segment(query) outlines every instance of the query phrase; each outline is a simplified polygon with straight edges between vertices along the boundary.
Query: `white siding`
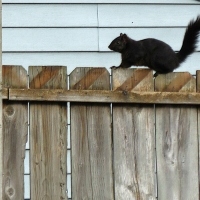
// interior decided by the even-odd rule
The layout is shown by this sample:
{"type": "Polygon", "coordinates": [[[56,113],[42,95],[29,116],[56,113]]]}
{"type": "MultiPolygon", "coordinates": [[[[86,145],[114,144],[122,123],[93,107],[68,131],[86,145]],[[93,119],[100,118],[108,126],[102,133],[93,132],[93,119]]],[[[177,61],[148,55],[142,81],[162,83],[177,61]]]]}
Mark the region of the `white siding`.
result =
{"type": "Polygon", "coordinates": [[[117,4],[112,6],[108,5],[99,5],[98,10],[99,27],[167,27],[180,26],[187,27],[189,20],[195,18],[200,12],[200,6],[194,5],[189,5],[191,6],[185,5],[150,5],[134,4],[127,4],[123,5],[117,4]]]}
{"type": "MultiPolygon", "coordinates": [[[[67,71],[70,73],[76,67],[105,67],[109,70],[109,66],[120,65],[120,54],[109,51],[108,46],[111,41],[121,33],[126,33],[132,38],[136,40],[147,38],[157,38],[169,44],[174,50],[178,51],[181,46],[186,26],[190,20],[195,18],[200,12],[200,2],[193,0],[108,0],[13,0],[3,0],[3,51],[2,60],[3,64],[18,65],[23,65],[27,70],[29,65],[63,65],[68,67],[67,71]]],[[[188,71],[194,75],[197,69],[200,69],[199,60],[200,62],[200,44],[199,42],[198,51],[192,55],[176,71],[188,71]]],[[[29,147],[28,142],[26,146],[25,171],[25,198],[30,198],[30,190],[29,147]]],[[[70,157],[71,153],[70,138],[70,123],[68,126],[68,145],[67,174],[68,195],[71,199],[71,170],[70,157]]]]}
{"type": "Polygon", "coordinates": [[[98,51],[98,32],[97,28],[67,28],[69,29],[63,28],[7,28],[3,28],[2,33],[3,40],[2,43],[3,51],[12,51],[16,52],[21,51],[21,52],[28,51],[86,51],[98,51]]]}
{"type": "MultiPolygon", "coordinates": [[[[126,33],[132,38],[136,40],[147,38],[155,38],[163,41],[170,45],[175,51],[179,50],[181,46],[185,30],[185,28],[120,28],[81,28],[72,28],[68,29],[62,28],[57,29],[53,28],[17,28],[13,29],[9,28],[3,28],[2,35],[3,33],[3,40],[2,44],[3,48],[3,52],[8,52],[12,51],[17,52],[29,52],[58,51],[80,51],[84,52],[93,51],[109,51],[108,46],[111,41],[121,33],[126,33]]],[[[200,50],[200,46],[199,44],[198,50],[200,50]]]]}
{"type": "Polygon", "coordinates": [[[51,4],[47,5],[43,4],[40,5],[36,4],[5,4],[3,7],[3,27],[98,27],[97,14],[97,4],[86,5],[74,4],[51,4]]]}
{"type": "Polygon", "coordinates": [[[27,150],[25,152],[25,161],[24,170],[24,174],[29,174],[30,173],[29,162],[29,152],[31,151],[27,150]]]}
{"type": "Polygon", "coordinates": [[[192,0],[156,0],[120,0],[84,0],[2,0],[3,3],[48,3],[69,3],[90,3],[94,4],[98,3],[102,4],[101,3],[111,4],[118,3],[122,4],[125,3],[131,3],[148,4],[168,4],[197,4],[199,3],[192,0]]]}
{"type": "Polygon", "coordinates": [[[108,4],[99,4],[101,5],[93,4],[48,4],[50,5],[42,4],[4,4],[3,7],[3,27],[99,27],[160,27],[164,27],[181,26],[186,27],[190,19],[194,18],[199,14],[200,10],[199,6],[195,5],[190,5],[188,8],[188,5],[162,5],[154,4],[146,6],[142,4],[114,4],[111,6],[108,4]]]}
{"type": "Polygon", "coordinates": [[[24,191],[25,191],[24,195],[25,199],[29,199],[30,197],[30,175],[25,175],[24,178],[24,191]]]}

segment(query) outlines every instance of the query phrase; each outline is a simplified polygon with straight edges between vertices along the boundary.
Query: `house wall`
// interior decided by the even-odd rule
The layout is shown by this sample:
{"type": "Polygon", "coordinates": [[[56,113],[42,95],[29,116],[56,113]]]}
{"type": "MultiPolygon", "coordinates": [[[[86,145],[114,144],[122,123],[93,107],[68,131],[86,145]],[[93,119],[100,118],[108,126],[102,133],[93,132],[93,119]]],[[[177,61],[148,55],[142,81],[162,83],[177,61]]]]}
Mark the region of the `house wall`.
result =
{"type": "MultiPolygon", "coordinates": [[[[3,28],[2,47],[3,51],[2,58],[3,65],[21,65],[28,70],[28,65],[63,65],[67,66],[68,74],[76,67],[105,67],[109,70],[110,66],[119,65],[120,61],[120,54],[110,51],[108,48],[109,43],[122,32],[127,34],[132,38],[136,40],[147,38],[154,38],[159,39],[167,43],[176,51],[180,49],[186,26],[190,20],[195,18],[200,12],[200,3],[193,0],[143,0],[142,2],[138,0],[112,0],[108,1],[88,0],[29,0],[3,0],[2,11],[2,24],[3,28]]],[[[200,68],[200,42],[199,42],[197,51],[186,60],[177,71],[188,71],[193,74],[200,68]]],[[[25,196],[28,200],[30,196],[29,185],[29,146],[27,142],[26,158],[25,161],[25,196]]],[[[71,198],[70,185],[71,174],[70,164],[68,165],[68,193],[71,198]]],[[[70,154],[70,144],[68,144],[68,155],[70,154]]],[[[68,163],[70,163],[70,156],[68,157],[68,163]]]]}

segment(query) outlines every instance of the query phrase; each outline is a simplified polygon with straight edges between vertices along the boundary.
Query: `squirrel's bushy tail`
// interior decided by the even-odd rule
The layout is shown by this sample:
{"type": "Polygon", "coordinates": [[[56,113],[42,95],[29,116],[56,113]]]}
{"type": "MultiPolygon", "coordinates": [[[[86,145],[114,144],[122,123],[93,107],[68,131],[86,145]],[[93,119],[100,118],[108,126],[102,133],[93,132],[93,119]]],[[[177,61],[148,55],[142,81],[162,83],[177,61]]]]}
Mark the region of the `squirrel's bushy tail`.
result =
{"type": "Polygon", "coordinates": [[[186,30],[184,37],[182,46],[180,50],[177,54],[179,61],[179,63],[183,62],[188,56],[194,52],[197,46],[196,45],[198,41],[198,37],[200,33],[200,14],[194,22],[194,20],[190,21],[190,22],[186,30]]]}

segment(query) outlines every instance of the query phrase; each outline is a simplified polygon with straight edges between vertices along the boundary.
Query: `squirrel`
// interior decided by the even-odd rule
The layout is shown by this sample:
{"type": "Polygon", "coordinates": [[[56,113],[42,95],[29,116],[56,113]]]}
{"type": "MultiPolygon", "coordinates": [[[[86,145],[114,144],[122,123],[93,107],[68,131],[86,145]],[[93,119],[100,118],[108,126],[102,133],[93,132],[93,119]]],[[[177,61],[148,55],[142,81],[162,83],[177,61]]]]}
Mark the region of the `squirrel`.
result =
{"type": "Polygon", "coordinates": [[[188,56],[194,52],[197,46],[196,45],[198,41],[198,37],[200,33],[200,14],[195,21],[193,20],[190,21],[185,32],[183,41],[182,46],[179,52],[174,52],[170,46],[164,42],[153,38],[149,38],[137,41],[130,38],[125,34],[121,33],[119,37],[115,38],[108,47],[111,50],[121,53],[121,59],[122,59],[121,63],[118,67],[114,66],[110,67],[115,69],[118,68],[128,68],[133,65],[138,66],[146,66],[155,71],[154,78],[159,74],[165,74],[171,72],[175,69],[178,68],[181,63],[185,61],[188,56]]]}

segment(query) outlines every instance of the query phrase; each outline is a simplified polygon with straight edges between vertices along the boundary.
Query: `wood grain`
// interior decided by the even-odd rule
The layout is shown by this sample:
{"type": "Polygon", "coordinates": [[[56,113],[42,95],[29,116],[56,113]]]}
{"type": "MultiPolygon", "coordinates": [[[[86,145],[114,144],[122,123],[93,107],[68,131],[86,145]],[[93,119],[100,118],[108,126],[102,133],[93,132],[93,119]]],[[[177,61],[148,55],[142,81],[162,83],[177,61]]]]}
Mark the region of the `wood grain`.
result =
{"type": "Polygon", "coordinates": [[[0,4],[0,199],[3,199],[3,127],[2,110],[3,108],[2,103],[3,105],[2,96],[3,96],[1,91],[2,89],[2,1],[0,4]]]}
{"type": "MultiPolygon", "coordinates": [[[[198,129],[197,127],[198,134],[197,132],[198,136],[198,169],[199,175],[198,173],[199,185],[200,183],[200,150],[199,146],[200,142],[200,108],[198,105],[197,110],[197,120],[198,118],[197,125],[198,129]]],[[[197,70],[196,73],[196,90],[199,94],[200,90],[200,70],[197,70]]],[[[200,194],[199,195],[200,197],[200,194]]]]}
{"type": "Polygon", "coordinates": [[[194,92],[143,92],[135,91],[137,92],[132,92],[125,90],[120,91],[118,88],[116,91],[102,90],[68,90],[56,89],[52,90],[46,89],[8,89],[10,90],[3,89],[3,94],[5,94],[3,98],[16,101],[52,101],[57,102],[55,101],[62,102],[79,102],[102,103],[120,103],[129,104],[129,103],[133,104],[137,103],[144,104],[181,104],[200,105],[200,93],[194,92]],[[7,96],[6,94],[7,91],[7,96]]]}
{"type": "MultiPolygon", "coordinates": [[[[4,100],[3,103],[3,153],[3,174],[4,172],[3,181],[3,200],[12,200],[16,199],[20,200],[24,200],[24,167],[25,147],[27,139],[28,125],[28,106],[27,102],[12,102],[4,100]]],[[[3,66],[3,87],[16,88],[27,88],[28,81],[27,78],[27,73],[25,69],[20,66],[3,66]]]]}
{"type": "MultiPolygon", "coordinates": [[[[175,106],[170,105],[164,106],[156,105],[156,141],[157,163],[158,192],[158,200],[178,199],[182,200],[187,199],[199,199],[198,169],[198,151],[197,128],[197,108],[194,106],[184,105],[186,106],[180,105],[175,106]]],[[[156,91],[170,91],[175,92],[181,91],[192,92],[196,92],[196,80],[188,73],[170,73],[166,75],[159,75],[155,81],[155,87],[156,91]]]]}
{"type": "Polygon", "coordinates": [[[197,84],[196,86],[196,90],[199,94],[200,90],[200,70],[197,70],[196,73],[196,84],[197,84]]]}
{"type": "MultiPolygon", "coordinates": [[[[157,184],[154,182],[155,176],[154,172],[155,166],[154,160],[155,156],[154,147],[155,149],[154,134],[154,109],[153,105],[146,105],[141,106],[138,104],[119,105],[113,104],[113,124],[114,158],[115,198],[116,200],[131,199],[141,200],[146,199],[156,199],[155,189],[157,184]]],[[[119,69],[117,70],[113,70],[112,78],[113,90],[144,91],[153,91],[153,86],[152,71],[145,69],[119,69]]]]}
{"type": "MultiPolygon", "coordinates": [[[[67,116],[66,103],[51,103],[53,102],[46,103],[43,102],[39,103],[30,103],[30,145],[31,179],[31,200],[42,200],[44,199],[53,200],[57,199],[62,200],[67,200],[66,189],[66,178],[67,136],[66,138],[67,130],[67,116]]],[[[65,89],[67,88],[66,73],[66,67],[56,66],[33,66],[29,68],[30,84],[31,88],[45,88],[52,89],[56,88],[65,89]]]]}
{"type": "MultiPolygon", "coordinates": [[[[72,199],[78,199],[82,200],[87,199],[99,199],[112,200],[114,199],[113,194],[112,159],[111,119],[110,104],[71,103],[71,131],[72,165],[72,199]]],[[[70,89],[94,89],[98,90],[105,89],[109,90],[110,87],[109,74],[105,68],[91,68],[76,68],[70,75],[70,89]]]]}

